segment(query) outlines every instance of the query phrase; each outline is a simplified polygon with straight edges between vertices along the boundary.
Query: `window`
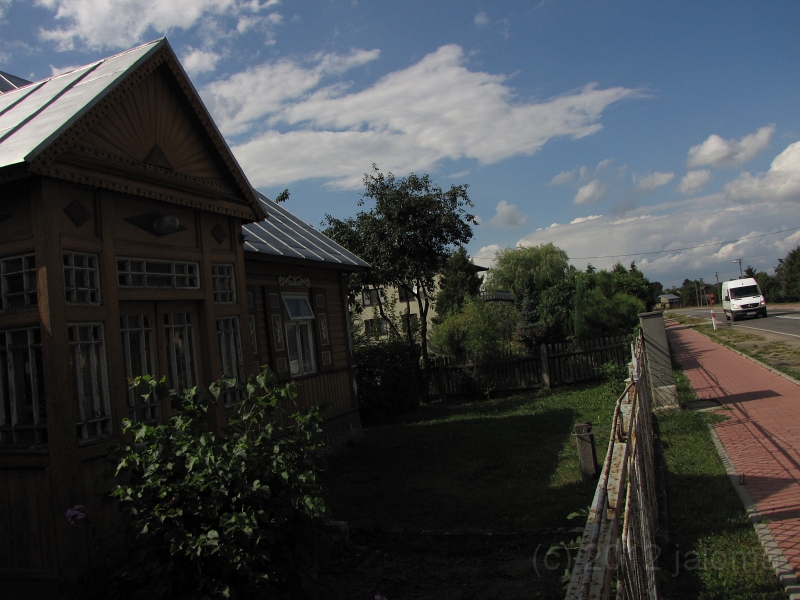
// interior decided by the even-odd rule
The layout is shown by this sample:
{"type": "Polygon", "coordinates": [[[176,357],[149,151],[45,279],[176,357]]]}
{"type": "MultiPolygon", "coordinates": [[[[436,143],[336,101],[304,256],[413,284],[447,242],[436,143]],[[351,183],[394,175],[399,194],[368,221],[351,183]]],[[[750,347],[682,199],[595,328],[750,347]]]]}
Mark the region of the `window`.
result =
{"type": "Polygon", "coordinates": [[[194,333],[192,313],[188,312],[177,312],[163,314],[164,322],[170,384],[172,388],[180,392],[199,384],[198,380],[194,348],[194,333]]]}
{"type": "Polygon", "coordinates": [[[405,333],[408,333],[409,327],[411,328],[411,332],[414,333],[418,331],[419,327],[419,319],[418,314],[412,313],[410,314],[402,315],[402,320],[405,333]]]}
{"type": "Polygon", "coordinates": [[[65,252],[63,256],[66,302],[70,304],[100,304],[100,298],[98,264],[98,259],[96,255],[71,252],[65,252]]]}
{"type": "Polygon", "coordinates": [[[117,262],[118,268],[118,282],[121,287],[171,288],[178,289],[199,289],[198,263],[128,258],[118,258],[117,262]]]}
{"type": "Polygon", "coordinates": [[[362,295],[362,302],[364,306],[373,306],[378,304],[378,300],[380,297],[380,302],[383,303],[385,302],[385,297],[383,289],[372,289],[367,289],[363,290],[362,295]]]}
{"type": "MultiPolygon", "coordinates": [[[[244,369],[241,346],[238,317],[217,318],[217,330],[223,375],[227,378],[235,378],[239,383],[244,383],[244,369]]],[[[240,400],[239,392],[235,390],[225,394],[225,404],[230,405],[240,400]]]]}
{"type": "Polygon", "coordinates": [[[730,290],[730,297],[733,299],[741,299],[750,297],[761,296],[760,288],[756,285],[748,285],[750,286],[733,287],[729,288],[730,290]]]}
{"type": "Polygon", "coordinates": [[[0,273],[2,281],[2,309],[6,310],[32,307],[38,305],[36,268],[35,255],[32,253],[23,255],[13,256],[0,260],[0,273]]]}
{"type": "Polygon", "coordinates": [[[233,264],[217,264],[212,266],[212,278],[215,303],[235,303],[236,301],[234,270],[233,264]]]}
{"type": "Polygon", "coordinates": [[[413,294],[409,288],[405,285],[401,285],[398,289],[398,298],[400,302],[409,302],[414,300],[415,298],[413,294]]]}
{"type": "Polygon", "coordinates": [[[32,328],[0,331],[0,403],[2,407],[0,414],[0,446],[39,446],[47,443],[47,430],[40,328],[32,328]]]}
{"type": "Polygon", "coordinates": [[[303,375],[315,372],[313,325],[314,316],[306,294],[284,294],[283,299],[288,318],[285,325],[290,367],[291,375],[303,375]]]}
{"type": "MultiPolygon", "coordinates": [[[[150,315],[124,315],[120,316],[126,375],[129,380],[145,374],[156,376],[154,367],[153,324],[150,315]]],[[[158,417],[158,400],[153,394],[147,400],[130,388],[128,394],[129,416],[135,422],[146,422],[155,421],[158,417]]]]}
{"type": "Polygon", "coordinates": [[[377,337],[388,333],[389,329],[389,325],[388,320],[381,318],[376,319],[364,319],[364,330],[366,336],[377,337]]]}
{"type": "Polygon", "coordinates": [[[73,383],[73,391],[77,407],[77,436],[79,440],[86,441],[111,435],[112,427],[109,395],[107,381],[107,372],[103,330],[103,324],[90,323],[68,325],[70,356],[70,365],[73,383]]]}

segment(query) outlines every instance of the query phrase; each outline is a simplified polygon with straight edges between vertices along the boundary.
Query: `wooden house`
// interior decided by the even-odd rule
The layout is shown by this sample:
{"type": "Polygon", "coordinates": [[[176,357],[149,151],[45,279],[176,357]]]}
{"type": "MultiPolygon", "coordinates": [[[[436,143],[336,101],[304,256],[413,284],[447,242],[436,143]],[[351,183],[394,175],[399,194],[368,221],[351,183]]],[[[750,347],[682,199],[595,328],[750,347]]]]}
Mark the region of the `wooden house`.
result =
{"type": "MultiPolygon", "coordinates": [[[[0,596],[12,589],[11,581],[67,580],[90,567],[86,528],[71,527],[64,514],[74,505],[86,505],[92,525],[102,532],[114,521],[114,510],[100,501],[111,485],[102,478],[108,448],[120,442],[121,419],[161,422],[171,415],[167,401],[145,402],[128,391],[127,378],[144,373],[164,374],[173,389],[207,384],[224,375],[242,378],[268,363],[281,380],[296,380],[302,404],[330,403],[326,425],[331,431],[360,429],[353,378],[345,296],[347,273],[369,266],[254,190],[230,151],[165,38],[34,84],[6,76],[0,99],[0,506],[0,596]]],[[[228,397],[213,418],[223,424],[236,397],[228,397]]]]}

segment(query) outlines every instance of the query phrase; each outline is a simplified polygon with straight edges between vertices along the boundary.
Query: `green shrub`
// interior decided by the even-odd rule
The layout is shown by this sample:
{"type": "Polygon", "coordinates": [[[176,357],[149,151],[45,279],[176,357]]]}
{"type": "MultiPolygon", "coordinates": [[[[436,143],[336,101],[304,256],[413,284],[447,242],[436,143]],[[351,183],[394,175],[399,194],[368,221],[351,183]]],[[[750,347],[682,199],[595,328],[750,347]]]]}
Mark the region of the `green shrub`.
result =
{"type": "MultiPolygon", "coordinates": [[[[321,468],[320,413],[317,407],[288,416],[285,427],[275,423],[279,412],[297,396],[292,386],[277,387],[274,376],[266,369],[239,390],[243,397],[223,436],[213,432],[209,424],[209,410],[214,409],[220,395],[237,386],[234,380],[219,380],[203,394],[195,388],[173,398],[178,409],[165,425],[124,422],[124,429],[133,433],[133,444],[122,446],[116,451],[116,475],[122,482],[112,494],[119,502],[129,539],[129,554],[122,575],[135,598],[235,598],[300,597],[314,586],[318,568],[315,551],[321,519],[327,511],[317,476],[321,468]]],[[[135,379],[136,393],[153,394],[158,383],[148,376],[135,379]]]]}
{"type": "Polygon", "coordinates": [[[414,412],[419,407],[424,391],[425,381],[420,365],[419,346],[412,347],[405,341],[392,336],[385,338],[371,338],[361,335],[356,341],[354,352],[357,365],[356,378],[362,420],[367,423],[376,421],[386,417],[414,412]]]}
{"type": "Polygon", "coordinates": [[[434,329],[432,335],[432,342],[439,354],[489,356],[508,352],[515,348],[514,339],[521,316],[512,306],[494,302],[488,302],[478,298],[467,298],[460,312],[447,315],[434,329]]]}

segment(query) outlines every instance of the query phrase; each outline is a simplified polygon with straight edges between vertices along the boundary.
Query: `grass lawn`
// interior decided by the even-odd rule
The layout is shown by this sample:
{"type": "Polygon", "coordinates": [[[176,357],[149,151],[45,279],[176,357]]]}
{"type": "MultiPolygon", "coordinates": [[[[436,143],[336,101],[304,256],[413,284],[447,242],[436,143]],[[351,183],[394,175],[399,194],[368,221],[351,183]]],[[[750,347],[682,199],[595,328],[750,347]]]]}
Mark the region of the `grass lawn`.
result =
{"type": "Polygon", "coordinates": [[[514,531],[576,525],[565,518],[571,511],[588,506],[596,486],[581,484],[576,446],[572,432],[575,421],[592,421],[597,438],[598,461],[602,463],[608,440],[608,431],[617,394],[608,384],[550,393],[524,394],[502,399],[454,404],[430,404],[412,416],[390,424],[365,430],[364,442],[331,459],[327,481],[334,518],[346,520],[353,526],[445,531],[514,531]]]}
{"type": "MultiPolygon", "coordinates": [[[[763,550],[717,453],[708,430],[708,424],[724,418],[710,413],[681,410],[659,413],[658,420],[665,462],[665,473],[668,501],[670,540],[668,547],[661,549],[661,589],[663,597],[670,600],[685,599],[778,599],[787,597],[767,562],[763,550]]],[[[679,401],[683,406],[696,398],[683,371],[675,370],[679,401]]]]}
{"type": "Polygon", "coordinates": [[[608,384],[557,391],[521,394],[502,399],[459,403],[432,403],[414,415],[365,431],[364,441],[331,458],[326,479],[333,519],[349,521],[353,548],[327,575],[332,598],[372,600],[377,593],[390,600],[407,598],[520,599],[526,598],[561,599],[564,595],[560,578],[566,566],[566,557],[544,560],[550,544],[576,538],[578,534],[543,532],[541,528],[582,527],[584,522],[566,520],[567,514],[590,504],[595,484],[582,485],[572,429],[576,420],[592,420],[597,436],[598,461],[602,464],[617,392],[608,384]]]}

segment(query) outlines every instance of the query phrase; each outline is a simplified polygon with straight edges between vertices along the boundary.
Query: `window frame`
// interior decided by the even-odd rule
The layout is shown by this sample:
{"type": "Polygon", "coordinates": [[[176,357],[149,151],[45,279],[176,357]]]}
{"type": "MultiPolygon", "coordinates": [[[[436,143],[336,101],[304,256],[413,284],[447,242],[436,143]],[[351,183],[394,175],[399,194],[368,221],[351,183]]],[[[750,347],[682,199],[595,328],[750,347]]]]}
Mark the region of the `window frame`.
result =
{"type": "Polygon", "coordinates": [[[99,266],[100,262],[97,254],[66,250],[62,252],[62,259],[64,270],[64,284],[66,299],[66,303],[72,305],[102,305],[100,274],[99,266]],[[76,281],[76,276],[78,271],[83,271],[88,272],[90,279],[93,273],[95,286],[86,288],[79,288],[76,281]],[[94,260],[94,267],[76,267],[73,260],[76,256],[81,257],[85,257],[90,260],[94,260]],[[95,296],[96,300],[82,301],[77,299],[77,295],[82,291],[95,296]],[[73,285],[69,285],[70,279],[68,272],[72,272],[71,280],[73,285]],[[70,263],[66,263],[69,257],[70,263]],[[69,297],[72,292],[72,298],[69,297]]]}
{"type": "Polygon", "coordinates": [[[28,252],[0,258],[0,291],[1,301],[0,312],[30,309],[38,306],[38,285],[35,252],[28,252]],[[22,275],[22,291],[9,291],[9,276],[22,275]],[[21,258],[22,264],[22,270],[8,272],[8,263],[21,258]],[[9,297],[23,296],[22,306],[10,306],[9,297]],[[28,265],[30,260],[32,264],[28,265]]]}
{"type": "MultiPolygon", "coordinates": [[[[244,360],[241,341],[239,316],[228,316],[216,318],[216,326],[220,357],[220,365],[223,377],[234,377],[239,384],[245,385],[245,377],[244,360]]],[[[239,390],[231,390],[224,394],[225,406],[231,406],[241,401],[241,394],[239,390]]]]}
{"type": "Polygon", "coordinates": [[[286,337],[286,348],[289,370],[291,377],[302,377],[317,373],[318,369],[316,357],[316,328],[315,323],[316,317],[310,302],[308,293],[296,292],[282,292],[281,296],[285,315],[284,329],[286,337]],[[308,315],[294,315],[287,300],[292,299],[303,300],[308,310],[308,315]],[[293,351],[297,353],[296,358],[292,358],[293,351]]]}
{"type": "Polygon", "coordinates": [[[113,418],[109,388],[104,326],[102,322],[67,323],[70,366],[74,401],[76,405],[76,432],[79,443],[84,444],[103,440],[113,435],[113,418]],[[84,377],[77,372],[78,365],[83,363],[83,348],[86,344],[90,346],[88,366],[91,384],[91,395],[89,396],[94,412],[93,419],[86,416],[86,394],[84,377]],[[86,340],[80,338],[80,329],[85,327],[91,331],[91,339],[86,340]],[[94,428],[94,434],[89,429],[94,428]],[[99,332],[99,337],[95,336],[99,332]]]}
{"type": "Polygon", "coordinates": [[[200,289],[200,268],[198,262],[189,261],[167,260],[118,256],[116,260],[117,266],[117,281],[120,288],[192,290],[200,289]],[[148,277],[165,277],[169,275],[172,279],[172,285],[150,285],[148,277]],[[156,272],[147,271],[148,264],[166,264],[171,265],[170,273],[156,272]],[[131,262],[143,262],[143,270],[131,270],[131,262]],[[194,284],[178,285],[178,278],[194,279],[194,284]],[[176,273],[176,267],[187,267],[187,273],[176,273]],[[134,283],[134,277],[142,277],[143,284],[134,283]],[[125,263],[125,269],[120,268],[120,263],[125,263]]]}
{"type": "MultiPolygon", "coordinates": [[[[152,315],[147,313],[135,314],[125,313],[120,315],[120,325],[126,376],[129,381],[138,376],[147,374],[155,377],[157,370],[155,348],[158,341],[156,326],[152,315]],[[139,358],[143,365],[143,373],[133,373],[132,360],[132,349],[130,343],[130,335],[133,331],[142,335],[139,350],[139,358]],[[138,317],[142,319],[140,326],[130,326],[130,317],[138,317]],[[144,322],[150,320],[149,326],[144,322]]],[[[134,422],[140,422],[149,423],[158,421],[159,415],[159,401],[155,394],[146,399],[138,395],[128,385],[128,408],[129,418],[134,422]],[[145,418],[140,419],[140,412],[145,418]]]]}
{"type": "Polygon", "coordinates": [[[235,265],[232,263],[214,263],[211,265],[212,271],[212,285],[214,300],[215,304],[235,304],[237,301],[235,271],[235,265]]]}
{"type": "Polygon", "coordinates": [[[0,364],[5,363],[4,368],[0,369],[0,449],[28,447],[46,447],[48,443],[47,416],[47,405],[42,350],[41,329],[37,326],[11,328],[0,330],[0,338],[5,338],[0,346],[2,355],[0,364]],[[29,371],[26,372],[24,360],[21,372],[15,368],[13,353],[9,361],[10,350],[21,347],[9,342],[11,334],[26,331],[26,345],[29,371]],[[33,430],[33,442],[19,441],[19,431],[33,430]],[[30,412],[31,423],[20,423],[20,412],[30,412]],[[30,397],[18,398],[15,393],[20,387],[24,393],[30,389],[30,397]],[[17,381],[19,374],[23,377],[23,381],[17,381]]]}

